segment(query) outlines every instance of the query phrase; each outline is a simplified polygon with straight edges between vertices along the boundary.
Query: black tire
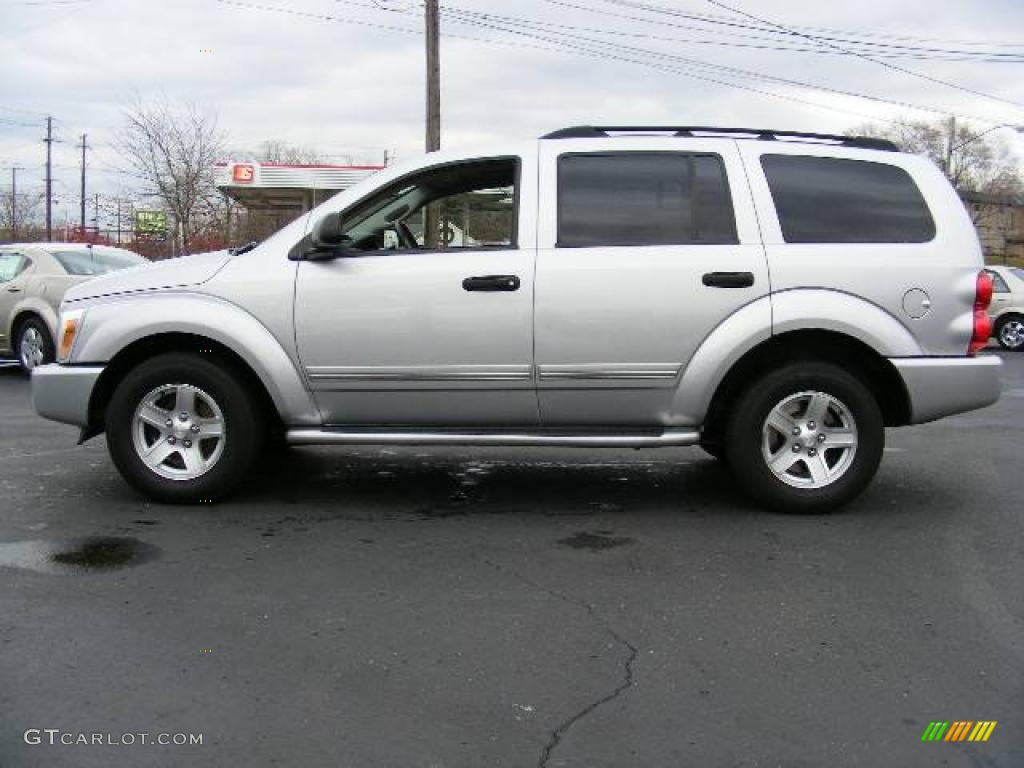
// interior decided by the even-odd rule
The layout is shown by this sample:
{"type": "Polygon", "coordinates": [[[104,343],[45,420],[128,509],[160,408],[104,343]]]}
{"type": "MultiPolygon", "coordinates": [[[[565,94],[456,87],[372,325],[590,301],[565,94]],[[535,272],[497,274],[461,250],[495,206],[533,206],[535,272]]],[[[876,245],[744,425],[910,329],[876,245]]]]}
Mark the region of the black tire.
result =
{"type": "MultiPolygon", "coordinates": [[[[884,421],[878,404],[869,389],[857,378],[836,365],[820,362],[804,362],[792,364],[767,374],[752,383],[735,401],[726,427],[725,446],[730,466],[742,488],[755,500],[777,511],[798,514],[811,514],[829,511],[849,502],[861,493],[876,473],[884,447],[884,421]],[[836,398],[844,405],[856,426],[857,442],[853,456],[845,470],[832,483],[817,488],[795,487],[780,479],[770,468],[762,452],[762,435],[769,413],[786,398],[805,392],[821,392],[836,398]]],[[[797,465],[798,472],[810,467],[797,465]]]]}
{"type": "Polygon", "coordinates": [[[1011,322],[1024,323],[1024,316],[1020,315],[1004,315],[997,323],[993,331],[993,335],[996,339],[1002,348],[1011,351],[1019,351],[1024,349],[1024,334],[1017,334],[1018,341],[1015,345],[1009,341],[1003,339],[1003,333],[1007,325],[1011,322]]]}
{"type": "Polygon", "coordinates": [[[724,463],[727,463],[727,457],[725,453],[724,447],[720,441],[703,441],[699,443],[700,448],[711,457],[724,463]]]}
{"type": "Polygon", "coordinates": [[[186,353],[168,353],[145,361],[129,372],[115,389],[107,409],[106,428],[108,447],[112,459],[125,480],[141,493],[158,501],[173,503],[213,502],[223,497],[236,487],[255,463],[264,443],[269,414],[260,414],[256,399],[249,395],[241,378],[227,365],[218,362],[216,358],[186,353]],[[169,479],[158,474],[144,463],[136,449],[133,437],[135,411],[144,398],[157,387],[182,384],[195,387],[212,397],[223,414],[224,429],[223,448],[219,458],[203,475],[189,479],[169,479]]]}
{"type": "Polygon", "coordinates": [[[42,360],[35,365],[49,364],[55,361],[55,349],[53,340],[45,323],[37,317],[32,316],[19,323],[15,336],[13,350],[23,372],[30,375],[33,366],[27,365],[22,353],[23,340],[30,331],[35,331],[41,338],[41,344],[42,360]]]}

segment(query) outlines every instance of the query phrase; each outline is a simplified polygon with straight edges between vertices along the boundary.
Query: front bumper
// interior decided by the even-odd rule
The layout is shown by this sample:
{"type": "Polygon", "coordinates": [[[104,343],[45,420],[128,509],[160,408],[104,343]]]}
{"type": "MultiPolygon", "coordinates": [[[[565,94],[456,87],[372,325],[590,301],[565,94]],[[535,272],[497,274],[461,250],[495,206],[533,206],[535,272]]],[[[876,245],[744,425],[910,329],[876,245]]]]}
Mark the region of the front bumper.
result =
{"type": "Polygon", "coordinates": [[[52,420],[85,428],[89,426],[89,403],[95,384],[104,369],[100,366],[69,366],[57,364],[51,364],[35,368],[31,376],[33,406],[39,415],[52,420]]]}
{"type": "Polygon", "coordinates": [[[997,401],[1001,392],[1000,372],[1002,365],[1001,359],[993,355],[983,355],[975,358],[961,357],[953,358],[933,357],[911,358],[889,358],[902,377],[910,399],[911,409],[911,424],[924,423],[947,416],[984,407],[997,401]]]}

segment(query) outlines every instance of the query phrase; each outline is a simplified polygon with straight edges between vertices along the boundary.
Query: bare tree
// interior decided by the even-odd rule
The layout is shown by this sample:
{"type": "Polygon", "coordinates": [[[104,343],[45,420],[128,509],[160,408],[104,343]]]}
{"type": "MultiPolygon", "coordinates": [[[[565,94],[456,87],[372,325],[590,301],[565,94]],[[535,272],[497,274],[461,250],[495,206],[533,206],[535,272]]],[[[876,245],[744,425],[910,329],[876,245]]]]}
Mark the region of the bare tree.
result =
{"type": "Polygon", "coordinates": [[[31,232],[37,222],[37,215],[41,207],[42,195],[36,194],[19,192],[15,197],[10,190],[0,193],[0,232],[4,232],[8,238],[24,240],[32,239],[31,232]]]}
{"type": "Polygon", "coordinates": [[[172,103],[162,99],[147,104],[137,98],[125,111],[125,123],[118,144],[130,169],[144,184],[143,193],[157,197],[172,216],[175,226],[174,239],[178,253],[188,253],[190,239],[207,226],[207,219],[218,198],[214,180],[214,163],[223,153],[224,137],[217,125],[216,116],[193,105],[172,103]]]}
{"type": "Polygon", "coordinates": [[[322,163],[326,160],[323,155],[313,147],[305,145],[294,145],[279,139],[274,139],[262,142],[256,159],[260,162],[287,164],[317,164],[322,163]]]}
{"type": "Polygon", "coordinates": [[[1024,188],[1017,159],[1001,140],[962,121],[951,118],[932,122],[901,119],[891,126],[868,124],[860,126],[850,131],[850,135],[864,135],[890,139],[904,151],[927,156],[939,166],[958,191],[1005,195],[1020,194],[1024,188]]]}

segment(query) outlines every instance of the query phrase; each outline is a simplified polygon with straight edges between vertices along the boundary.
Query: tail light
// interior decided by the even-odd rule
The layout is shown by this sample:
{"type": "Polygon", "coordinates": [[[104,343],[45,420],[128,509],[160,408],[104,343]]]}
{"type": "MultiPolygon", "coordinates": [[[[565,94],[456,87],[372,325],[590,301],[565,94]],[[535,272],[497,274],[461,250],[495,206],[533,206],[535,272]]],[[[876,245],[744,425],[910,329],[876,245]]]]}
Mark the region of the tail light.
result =
{"type": "Polygon", "coordinates": [[[991,302],[993,291],[993,277],[985,270],[978,272],[976,283],[976,290],[973,314],[973,332],[968,351],[968,356],[974,356],[987,345],[991,331],[991,322],[987,311],[991,302]]]}

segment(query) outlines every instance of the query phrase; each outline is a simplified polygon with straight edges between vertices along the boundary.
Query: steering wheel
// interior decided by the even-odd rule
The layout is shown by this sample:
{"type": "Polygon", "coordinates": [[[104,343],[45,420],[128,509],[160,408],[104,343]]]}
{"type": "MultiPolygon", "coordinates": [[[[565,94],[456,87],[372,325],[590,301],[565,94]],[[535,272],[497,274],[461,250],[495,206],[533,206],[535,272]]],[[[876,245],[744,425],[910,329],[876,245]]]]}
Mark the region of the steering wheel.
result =
{"type": "Polygon", "coordinates": [[[416,240],[411,231],[404,221],[399,220],[392,223],[400,243],[403,248],[412,249],[418,249],[419,245],[416,240]]]}

